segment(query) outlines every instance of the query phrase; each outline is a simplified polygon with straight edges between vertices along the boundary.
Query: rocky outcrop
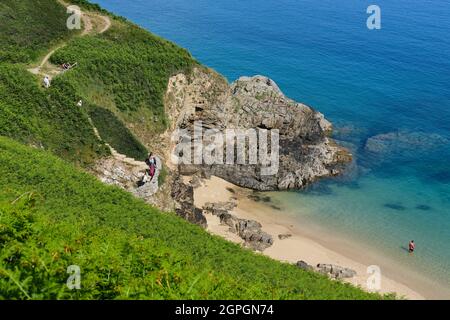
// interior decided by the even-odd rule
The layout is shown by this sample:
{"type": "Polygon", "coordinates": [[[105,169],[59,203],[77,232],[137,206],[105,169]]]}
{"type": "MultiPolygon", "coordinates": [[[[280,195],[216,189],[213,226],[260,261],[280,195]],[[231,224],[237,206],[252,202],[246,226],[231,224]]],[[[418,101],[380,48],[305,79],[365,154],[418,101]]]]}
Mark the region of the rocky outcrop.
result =
{"type": "MultiPolygon", "coordinates": [[[[275,172],[267,175],[261,171],[265,167],[260,158],[256,164],[211,164],[179,165],[181,174],[191,174],[200,170],[205,175],[215,175],[240,186],[258,190],[280,190],[300,188],[320,177],[340,174],[344,165],[351,157],[349,153],[327,137],[333,128],[322,114],[305,105],[287,98],[273,81],[263,76],[243,77],[230,85],[220,76],[211,71],[199,68],[188,78],[181,74],[174,77],[170,80],[166,98],[166,111],[172,123],[170,130],[186,129],[194,143],[194,124],[200,125],[200,130],[215,129],[224,134],[226,129],[254,129],[259,132],[279,130],[279,165],[272,161],[271,165],[279,167],[275,172]]],[[[174,142],[171,147],[173,152],[178,144],[187,142],[185,138],[174,142]]],[[[259,154],[260,148],[257,144],[253,150],[248,150],[247,159],[249,153],[259,154]]],[[[269,155],[273,145],[269,143],[268,147],[269,155]]]]}
{"type": "Polygon", "coordinates": [[[223,203],[208,203],[202,208],[206,211],[220,218],[220,223],[228,226],[230,231],[236,234],[244,240],[244,245],[254,250],[263,251],[274,243],[271,235],[263,231],[260,223],[253,220],[241,219],[229,213],[228,210],[232,210],[235,206],[235,203],[231,202],[225,202],[223,203]]]}
{"type": "Polygon", "coordinates": [[[135,196],[142,199],[149,204],[155,205],[162,209],[167,209],[156,196],[156,194],[160,187],[158,184],[158,177],[162,168],[162,163],[161,159],[157,157],[157,167],[153,179],[144,184],[140,183],[148,167],[147,163],[128,158],[124,155],[118,154],[112,147],[112,157],[98,161],[92,169],[94,175],[96,175],[103,183],[119,187],[131,193],[135,196]]]}
{"type": "Polygon", "coordinates": [[[171,196],[175,203],[175,210],[176,214],[188,221],[195,224],[199,225],[206,229],[207,223],[206,219],[202,213],[201,209],[195,207],[194,202],[194,188],[190,185],[184,183],[181,177],[178,174],[174,179],[172,186],[171,196]]]}
{"type": "Polygon", "coordinates": [[[229,211],[234,209],[237,205],[236,203],[232,201],[227,201],[229,202],[225,202],[211,203],[209,202],[204,205],[203,208],[203,209],[208,211],[216,215],[218,215],[217,213],[220,211],[229,211]]]}
{"type": "Polygon", "coordinates": [[[318,263],[317,268],[320,273],[328,275],[333,278],[337,279],[350,278],[354,277],[356,275],[356,271],[355,271],[351,269],[331,264],[319,264],[318,263]]]}

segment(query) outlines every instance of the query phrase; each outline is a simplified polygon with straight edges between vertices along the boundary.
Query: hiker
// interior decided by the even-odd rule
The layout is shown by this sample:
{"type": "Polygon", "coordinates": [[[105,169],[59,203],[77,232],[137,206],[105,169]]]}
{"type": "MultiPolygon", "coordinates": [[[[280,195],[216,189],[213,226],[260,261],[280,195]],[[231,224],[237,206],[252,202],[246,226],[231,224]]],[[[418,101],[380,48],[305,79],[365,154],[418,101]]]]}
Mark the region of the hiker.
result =
{"type": "Polygon", "coordinates": [[[45,76],[43,80],[44,86],[45,88],[49,88],[50,86],[50,80],[48,76],[45,76]]]}
{"type": "Polygon", "coordinates": [[[77,104],[78,107],[82,107],[83,102],[81,101],[83,100],[79,100],[79,102],[77,104]]]}
{"type": "Polygon", "coordinates": [[[414,240],[412,240],[409,242],[408,249],[409,253],[411,254],[413,253],[415,249],[415,245],[414,240]]]}
{"type": "Polygon", "coordinates": [[[68,70],[70,68],[70,64],[68,63],[64,63],[62,66],[62,67],[64,70],[68,70]]]}
{"type": "Polygon", "coordinates": [[[150,182],[152,181],[154,176],[156,172],[156,163],[151,161],[150,166],[149,172],[150,178],[150,182]]]}
{"type": "Polygon", "coordinates": [[[146,163],[149,167],[148,171],[150,178],[150,180],[151,182],[156,172],[156,159],[153,155],[153,153],[150,153],[145,161],[146,163]]]}

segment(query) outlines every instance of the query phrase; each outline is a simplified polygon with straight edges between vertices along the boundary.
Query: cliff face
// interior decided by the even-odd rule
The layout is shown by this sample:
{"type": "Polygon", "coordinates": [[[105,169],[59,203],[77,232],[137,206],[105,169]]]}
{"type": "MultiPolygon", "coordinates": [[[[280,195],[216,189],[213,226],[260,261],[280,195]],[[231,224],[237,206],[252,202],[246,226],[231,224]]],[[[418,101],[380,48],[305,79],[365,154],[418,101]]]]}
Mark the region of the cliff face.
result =
{"type": "MultiPolygon", "coordinates": [[[[223,133],[228,129],[255,129],[258,133],[262,129],[270,133],[279,130],[279,158],[278,163],[271,162],[279,168],[270,174],[263,173],[264,165],[260,162],[253,164],[215,164],[180,164],[178,168],[181,174],[189,174],[200,173],[205,176],[214,175],[240,186],[260,190],[280,190],[301,188],[320,177],[340,174],[345,163],[351,159],[351,155],[344,149],[334,143],[328,136],[333,128],[322,114],[305,105],[287,98],[273,81],[263,76],[243,77],[230,85],[219,75],[210,70],[198,68],[188,77],[182,74],[170,78],[166,99],[166,113],[170,120],[171,126],[169,132],[179,129],[186,129],[194,143],[194,125],[203,130],[215,129],[223,133]]],[[[171,152],[178,152],[181,139],[171,142],[171,152]]],[[[260,152],[261,145],[257,145],[247,151],[247,161],[249,154],[260,152]]],[[[269,155],[272,147],[269,133],[269,155]]]]}

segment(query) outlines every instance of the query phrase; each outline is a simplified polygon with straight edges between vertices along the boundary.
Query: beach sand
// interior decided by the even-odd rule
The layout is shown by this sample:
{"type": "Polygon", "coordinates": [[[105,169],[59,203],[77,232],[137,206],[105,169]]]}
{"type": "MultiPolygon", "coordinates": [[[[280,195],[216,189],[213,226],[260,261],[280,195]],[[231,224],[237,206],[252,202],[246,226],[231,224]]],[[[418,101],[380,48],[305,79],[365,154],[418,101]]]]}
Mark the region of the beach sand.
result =
{"type": "MultiPolygon", "coordinates": [[[[368,252],[363,248],[349,248],[343,240],[331,237],[318,228],[307,226],[308,232],[305,228],[301,228],[298,221],[284,215],[280,219],[280,209],[263,201],[252,200],[249,196],[253,191],[238,187],[222,179],[213,176],[209,179],[203,181],[202,185],[195,189],[194,194],[195,205],[201,209],[206,202],[218,203],[233,200],[238,206],[229,212],[240,218],[255,220],[262,224],[262,230],[272,235],[275,243],[262,253],[277,260],[293,263],[302,260],[314,266],[320,263],[334,264],[352,269],[358,272],[356,276],[346,281],[367,290],[367,279],[371,276],[367,272],[367,266],[380,263],[369,263],[370,259],[364,259],[368,252]],[[292,234],[289,238],[281,240],[277,237],[281,234],[292,234]]],[[[398,297],[403,297],[407,299],[425,299],[425,296],[405,285],[400,281],[386,274],[383,267],[382,272],[380,293],[396,293],[398,297]]],[[[205,213],[209,232],[236,243],[243,243],[242,239],[237,235],[229,231],[229,226],[221,225],[219,218],[211,214],[205,213]]]]}

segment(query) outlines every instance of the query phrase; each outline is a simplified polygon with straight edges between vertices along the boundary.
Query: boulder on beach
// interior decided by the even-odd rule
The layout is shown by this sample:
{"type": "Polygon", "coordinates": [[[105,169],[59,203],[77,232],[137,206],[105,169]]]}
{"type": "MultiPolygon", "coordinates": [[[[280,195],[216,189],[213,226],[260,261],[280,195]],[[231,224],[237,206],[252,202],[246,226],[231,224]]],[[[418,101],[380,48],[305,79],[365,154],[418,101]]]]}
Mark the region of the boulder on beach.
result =
{"type": "Polygon", "coordinates": [[[342,267],[337,265],[329,264],[320,264],[320,262],[317,266],[318,271],[323,274],[325,274],[337,279],[350,278],[354,277],[357,273],[353,270],[349,268],[342,267]]]}

